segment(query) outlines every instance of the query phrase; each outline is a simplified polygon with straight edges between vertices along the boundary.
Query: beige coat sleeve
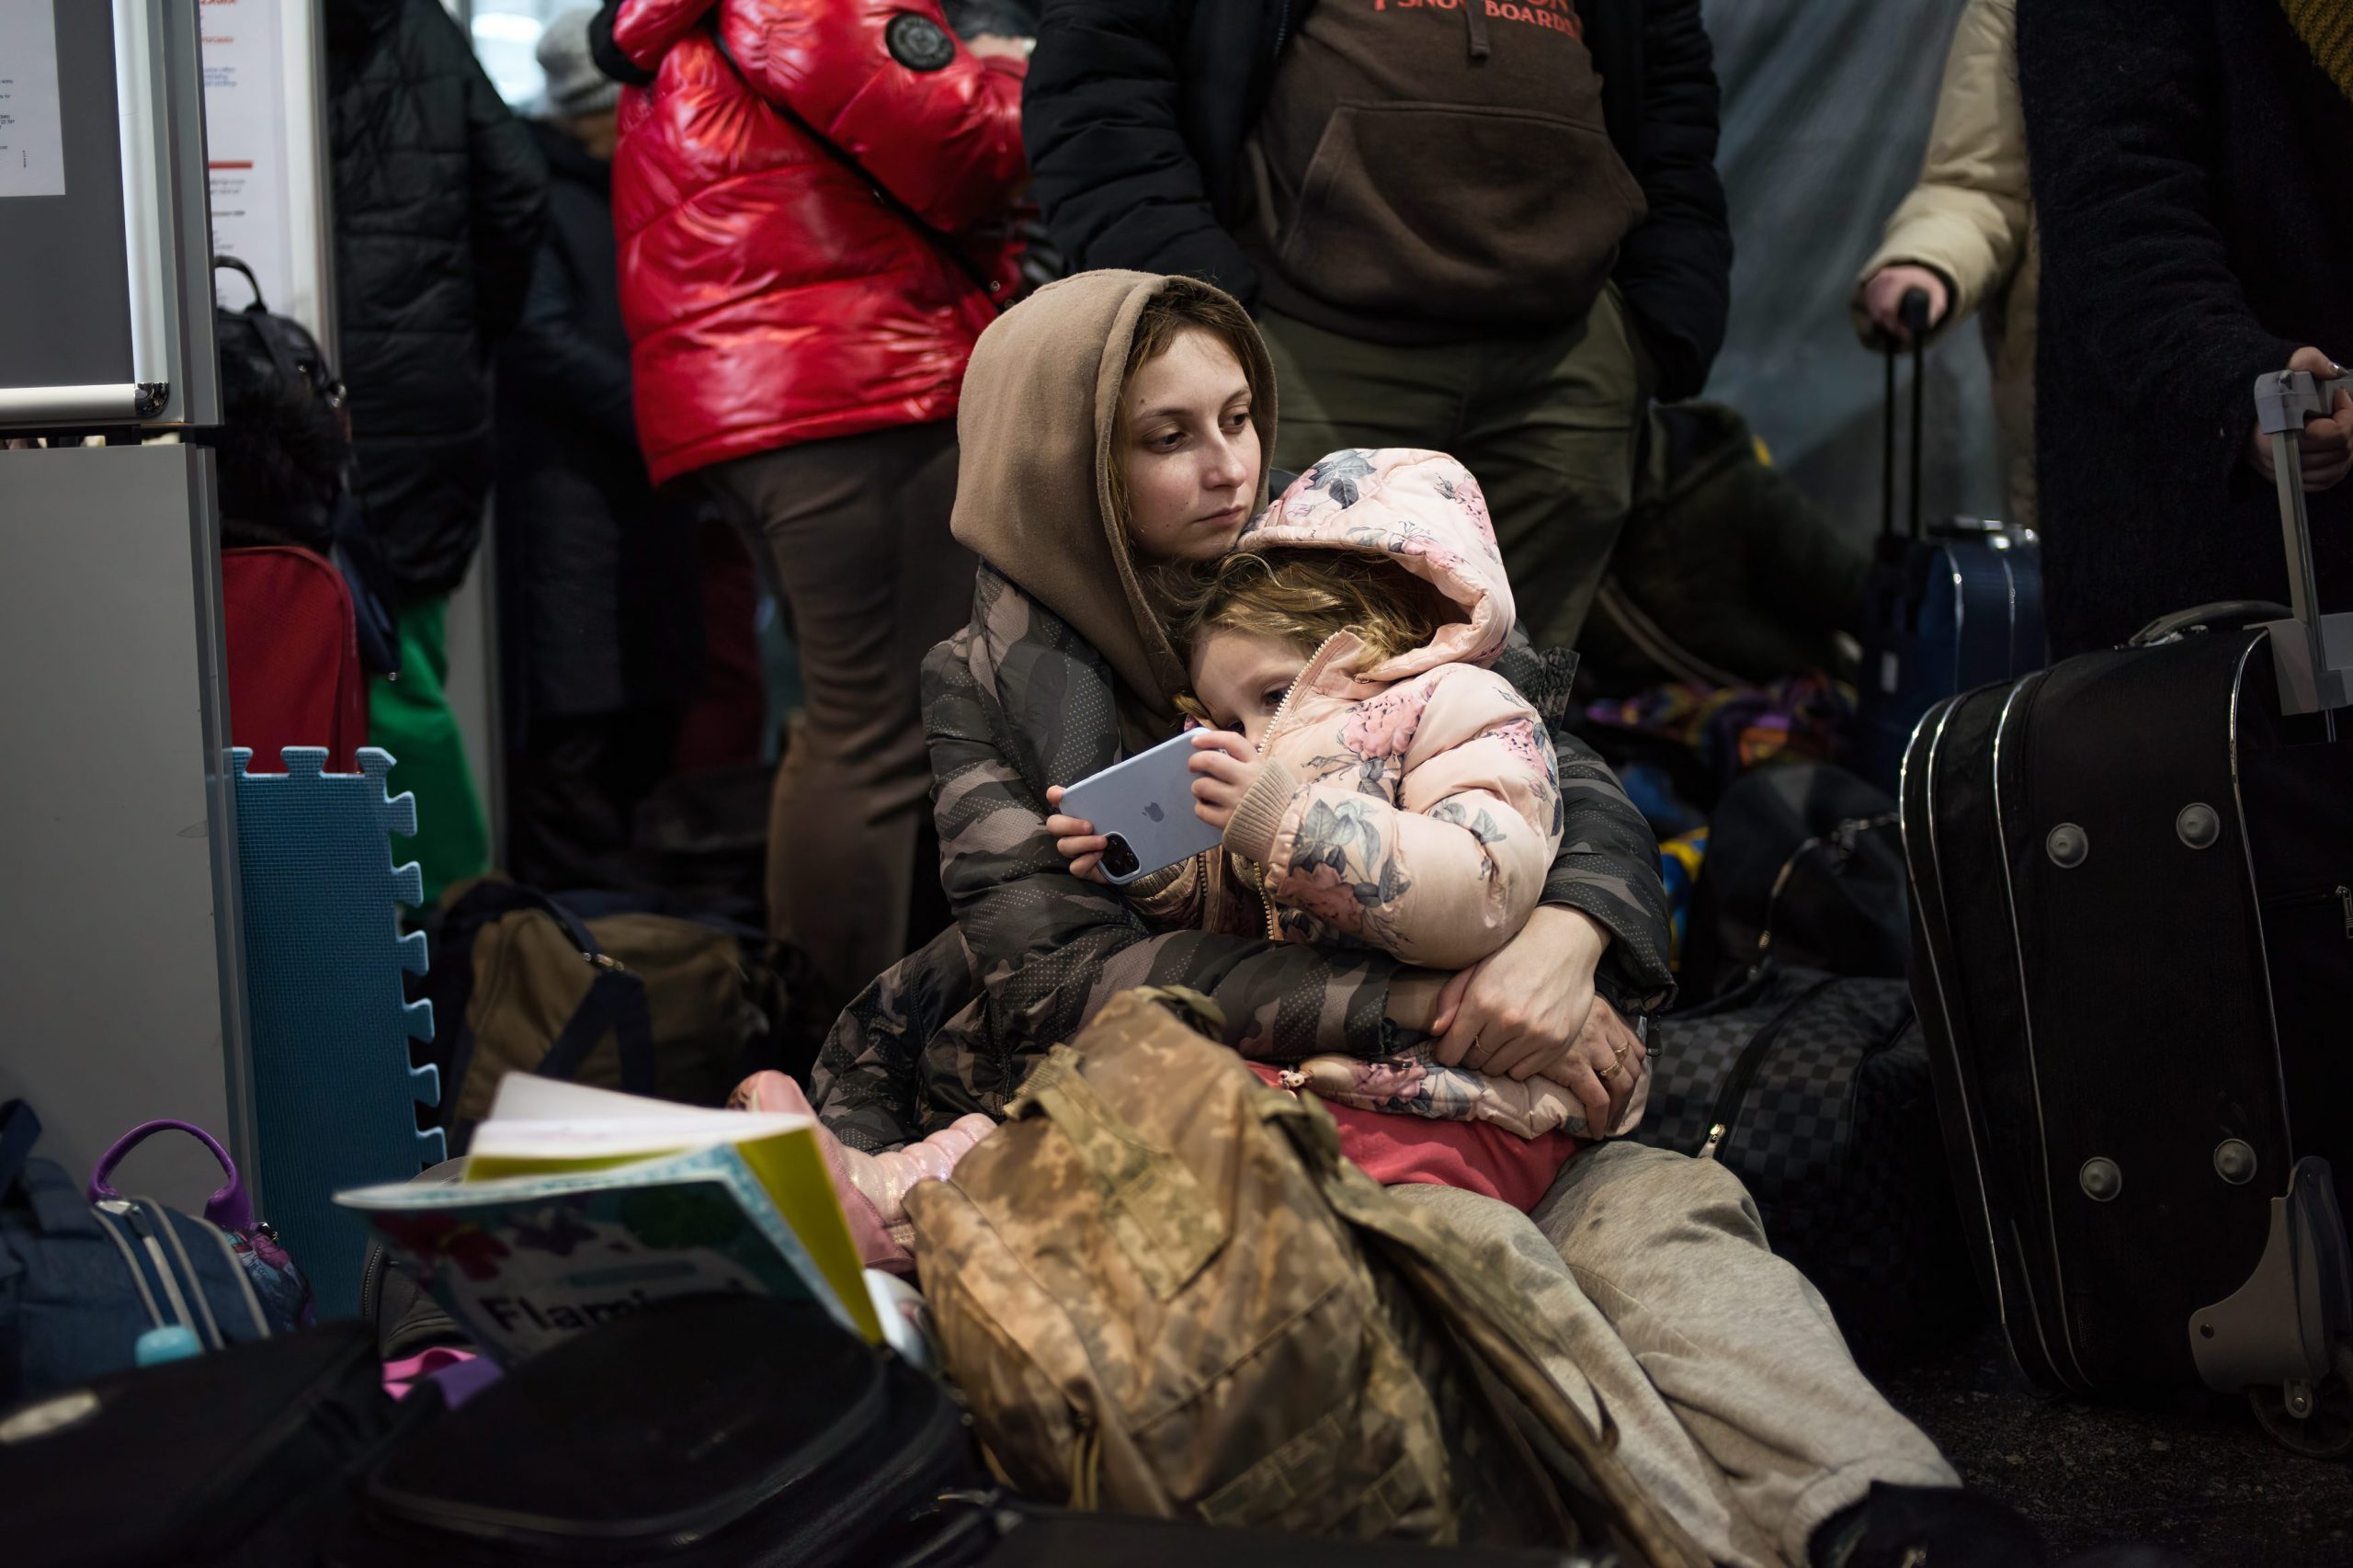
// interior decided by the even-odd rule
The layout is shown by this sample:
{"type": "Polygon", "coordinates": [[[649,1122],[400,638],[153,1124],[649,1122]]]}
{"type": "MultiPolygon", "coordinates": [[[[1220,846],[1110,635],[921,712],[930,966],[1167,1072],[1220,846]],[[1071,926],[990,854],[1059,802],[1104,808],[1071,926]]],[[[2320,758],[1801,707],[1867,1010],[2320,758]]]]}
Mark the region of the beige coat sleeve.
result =
{"type": "Polygon", "coordinates": [[[1226,846],[1265,866],[1270,896],[1410,963],[1449,971],[1492,954],[1521,928],[1539,901],[1560,838],[1560,797],[1549,734],[1533,709],[1503,678],[1485,669],[1464,665],[1450,667],[1433,688],[1407,748],[1396,804],[1341,783],[1305,783],[1285,764],[1269,761],[1227,829],[1226,846]]]}
{"type": "Polygon", "coordinates": [[[1944,275],[1955,295],[1938,332],[1967,316],[2007,282],[2027,243],[2029,206],[2026,135],[2014,54],[2016,0],[1969,0],[1949,52],[1922,177],[1890,219],[1883,243],[1858,276],[1850,305],[1858,333],[1867,344],[1875,344],[1875,329],[1863,310],[1863,285],[1881,268],[1897,264],[1925,265],[1944,275]]]}

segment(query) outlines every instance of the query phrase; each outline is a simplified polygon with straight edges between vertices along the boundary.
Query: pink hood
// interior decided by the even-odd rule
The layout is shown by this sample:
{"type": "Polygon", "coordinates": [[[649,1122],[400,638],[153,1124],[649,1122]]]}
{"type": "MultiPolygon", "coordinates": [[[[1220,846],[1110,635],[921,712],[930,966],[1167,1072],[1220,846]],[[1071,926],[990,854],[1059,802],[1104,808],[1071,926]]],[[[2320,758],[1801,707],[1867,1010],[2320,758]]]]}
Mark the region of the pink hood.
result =
{"type": "Polygon", "coordinates": [[[1482,490],[1465,466],[1443,453],[1412,449],[1343,449],[1327,455],[1308,469],[1239,537],[1237,550],[1323,548],[1382,553],[1435,585],[1462,609],[1464,620],[1442,628],[1427,645],[1354,674],[1360,680],[1385,685],[1447,664],[1488,665],[1503,649],[1516,619],[1514,601],[1482,490]]]}

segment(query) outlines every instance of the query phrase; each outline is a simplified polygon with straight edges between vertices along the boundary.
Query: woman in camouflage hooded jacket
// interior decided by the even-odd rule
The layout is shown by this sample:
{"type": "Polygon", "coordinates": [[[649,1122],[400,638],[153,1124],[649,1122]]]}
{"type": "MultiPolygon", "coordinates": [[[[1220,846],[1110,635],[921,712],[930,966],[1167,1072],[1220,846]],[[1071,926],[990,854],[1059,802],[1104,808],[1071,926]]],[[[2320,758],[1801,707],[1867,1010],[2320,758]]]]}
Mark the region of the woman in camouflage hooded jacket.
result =
{"type": "MultiPolygon", "coordinates": [[[[1628,1070],[1611,1074],[1613,1113],[1643,1067],[1620,1017],[1665,1004],[1666,912],[1651,835],[1604,766],[1558,727],[1574,661],[1513,642],[1494,664],[1553,726],[1567,827],[1539,909],[1520,935],[1453,987],[1384,955],[1190,931],[1152,935],[1117,889],[1074,877],[1050,823],[1051,787],[1082,778],[1174,732],[1184,676],[1129,540],[1170,496],[1138,453],[1207,454],[1198,472],[1231,487],[1176,508],[1177,532],[1224,549],[1267,497],[1259,453],[1273,449],[1272,377],[1254,331],[1214,290],[1179,278],[1098,271],[1053,284],[994,324],[976,347],[963,390],[956,537],[983,555],[971,625],[934,651],[923,673],[944,882],[959,917],[951,931],[881,978],[838,1021],[814,1076],[819,1112],[846,1143],[875,1150],[901,1144],[976,1110],[999,1116],[1030,1066],[1124,988],[1189,985],[1218,1003],[1229,1043],[1257,1060],[1382,1053],[1398,1026],[1440,1033],[1439,1053],[1500,1072],[1506,1052],[1585,1093],[1616,1040],[1628,1042],[1628,1070]],[[1165,396],[1190,334],[1168,341],[1165,294],[1232,347],[1248,387],[1165,396]]],[[[1609,1421],[1635,1479],[1722,1564],[1889,1564],[1988,1536],[1984,1504],[1952,1494],[1953,1471],[1857,1369],[1820,1295],[1769,1247],[1745,1189],[1721,1164],[1612,1139],[1573,1161],[1531,1215],[1480,1193],[1427,1185],[1392,1188],[1459,1231],[1501,1234],[1514,1272],[1503,1284],[1563,1329],[1574,1356],[1556,1374],[1609,1421]]],[[[2034,1562],[2029,1544],[1998,1560],[2034,1562]]]]}
{"type": "Polygon", "coordinates": [[[1260,453],[1273,449],[1273,375],[1255,333],[1222,293],[1188,279],[1099,271],[1053,284],[994,323],[974,352],[961,403],[955,537],[983,555],[971,624],[927,659],[923,680],[945,884],[958,918],[954,928],[878,980],[839,1019],[816,1068],[814,1098],[827,1124],[854,1147],[900,1145],[976,1110],[998,1115],[1031,1064],[1122,989],[1147,984],[1188,985],[1211,995],[1225,1016],[1227,1042],[1256,1060],[1291,1061],[1323,1051],[1378,1056],[1395,1045],[1396,1030],[1450,1023],[1468,1060],[1499,1072],[1560,1061],[1595,1016],[1585,1089],[1615,1111],[1633,1079],[1605,1085],[1592,1073],[1630,1040],[1619,1017],[1654,1011],[1670,995],[1665,899],[1651,835],[1604,765],[1560,726],[1575,663],[1567,653],[1536,653],[1519,635],[1494,665],[1544,716],[1555,733],[1567,828],[1543,896],[1545,910],[1439,1014],[1440,977],[1382,956],[1190,931],[1152,935],[1119,890],[1074,877],[1047,826],[1049,787],[1077,781],[1176,732],[1186,676],[1148,591],[1153,566],[1131,545],[1125,466],[1139,436],[1122,404],[1145,361],[1201,319],[1226,320],[1247,393],[1234,403],[1236,506],[1210,553],[1223,550],[1268,496],[1260,453]]]}

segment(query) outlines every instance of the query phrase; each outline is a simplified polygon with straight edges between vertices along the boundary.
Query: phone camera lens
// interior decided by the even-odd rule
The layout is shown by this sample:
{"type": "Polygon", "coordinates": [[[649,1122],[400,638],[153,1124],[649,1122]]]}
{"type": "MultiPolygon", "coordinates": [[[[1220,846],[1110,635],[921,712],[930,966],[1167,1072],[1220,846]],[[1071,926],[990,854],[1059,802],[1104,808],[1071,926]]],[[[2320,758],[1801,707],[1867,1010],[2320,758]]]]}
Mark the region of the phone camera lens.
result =
{"type": "Polygon", "coordinates": [[[1134,874],[1140,867],[1140,861],[1132,849],[1122,836],[1115,834],[1108,835],[1107,846],[1102,855],[1102,864],[1108,873],[1115,877],[1125,877],[1134,874]]]}

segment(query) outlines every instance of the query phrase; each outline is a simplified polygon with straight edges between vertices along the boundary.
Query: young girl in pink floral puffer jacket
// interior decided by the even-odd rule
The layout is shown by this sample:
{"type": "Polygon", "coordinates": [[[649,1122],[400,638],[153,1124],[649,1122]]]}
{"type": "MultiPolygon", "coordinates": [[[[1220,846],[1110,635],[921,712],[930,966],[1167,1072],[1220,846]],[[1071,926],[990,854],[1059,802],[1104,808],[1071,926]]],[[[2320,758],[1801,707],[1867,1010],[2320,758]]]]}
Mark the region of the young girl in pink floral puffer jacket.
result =
{"type": "MultiPolygon", "coordinates": [[[[1512,596],[1479,484],[1458,461],[1432,451],[1336,451],[1304,472],[1241,538],[1235,552],[1202,569],[1180,597],[1177,629],[1194,686],[1197,812],[1223,831],[1223,849],[1130,888],[1136,908],[1154,924],[1257,931],[1276,939],[1371,947],[1430,970],[1461,970],[1495,952],[1520,930],[1537,905],[1563,829],[1552,740],[1535,710],[1487,665],[1503,649],[1515,619],[1512,596]]],[[[1376,1061],[1321,1055],[1283,1070],[1255,1063],[1272,1083],[1313,1092],[1336,1109],[1345,1149],[1378,1178],[1470,1185],[1528,1207],[1589,1130],[1571,1092],[1541,1076],[1522,1082],[1440,1064],[1423,1049],[1376,1061]],[[1347,1112],[1352,1109],[1476,1125],[1449,1135],[1347,1112]]]]}
{"type": "MultiPolygon", "coordinates": [[[[1330,946],[1370,946],[1432,971],[1466,968],[1516,936],[1536,906],[1563,832],[1552,744],[1534,709],[1486,665],[1502,649],[1515,619],[1512,598],[1480,488],[1463,466],[1438,453],[1397,449],[1334,452],[1296,481],[1225,556],[1180,590],[1180,633],[1194,685],[1199,812],[1224,832],[1224,848],[1128,886],[1136,912],[1161,928],[1203,927],[1330,946]]],[[[1438,1063],[1419,1049],[1372,1061],[1321,1055],[1285,1068],[1251,1063],[1270,1084],[1314,1093],[1335,1114],[1344,1152],[1378,1180],[1463,1186],[1529,1209],[1587,1133],[1581,1107],[1565,1088],[1540,1076],[1521,1082],[1438,1063]]],[[[834,1180],[868,1266],[912,1272],[904,1194],[915,1181],[941,1178],[993,1124],[971,1115],[918,1143],[880,1156],[847,1148],[820,1128],[834,1180]]],[[[808,1113],[808,1101],[781,1073],[747,1078],[731,1104],[808,1113]]],[[[1616,1131],[1640,1119],[1643,1088],[1616,1131]]]]}

